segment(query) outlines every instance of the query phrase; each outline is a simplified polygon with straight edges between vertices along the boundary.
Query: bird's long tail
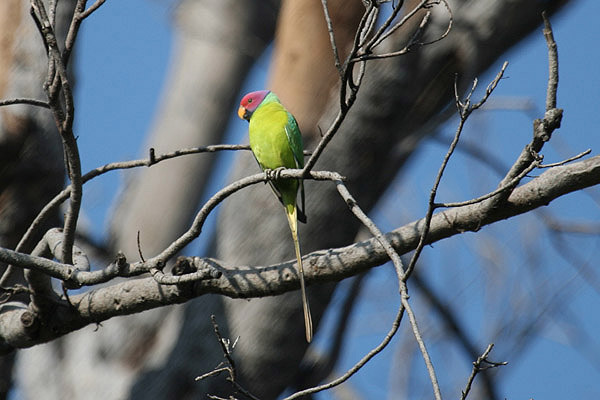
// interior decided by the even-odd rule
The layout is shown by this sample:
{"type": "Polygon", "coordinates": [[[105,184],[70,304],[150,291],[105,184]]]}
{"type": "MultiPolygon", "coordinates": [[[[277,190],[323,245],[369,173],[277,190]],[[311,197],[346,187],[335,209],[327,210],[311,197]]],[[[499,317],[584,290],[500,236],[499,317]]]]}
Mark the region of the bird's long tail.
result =
{"type": "Polygon", "coordinates": [[[293,205],[289,205],[285,207],[289,225],[294,243],[295,250],[300,280],[301,291],[305,324],[306,339],[309,344],[312,340],[313,334],[312,319],[305,287],[304,274],[297,232],[297,209],[295,204],[293,205]]]}

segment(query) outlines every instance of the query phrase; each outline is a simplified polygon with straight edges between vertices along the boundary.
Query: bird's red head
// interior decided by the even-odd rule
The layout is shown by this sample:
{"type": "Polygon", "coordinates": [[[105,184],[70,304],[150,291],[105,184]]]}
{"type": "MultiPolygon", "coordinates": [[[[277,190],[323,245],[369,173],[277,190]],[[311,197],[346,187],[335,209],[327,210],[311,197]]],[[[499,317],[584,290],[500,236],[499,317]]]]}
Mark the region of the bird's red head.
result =
{"type": "Polygon", "coordinates": [[[242,99],[238,111],[238,116],[243,119],[249,120],[252,114],[258,107],[264,99],[270,92],[269,90],[261,90],[246,94],[242,99]]]}

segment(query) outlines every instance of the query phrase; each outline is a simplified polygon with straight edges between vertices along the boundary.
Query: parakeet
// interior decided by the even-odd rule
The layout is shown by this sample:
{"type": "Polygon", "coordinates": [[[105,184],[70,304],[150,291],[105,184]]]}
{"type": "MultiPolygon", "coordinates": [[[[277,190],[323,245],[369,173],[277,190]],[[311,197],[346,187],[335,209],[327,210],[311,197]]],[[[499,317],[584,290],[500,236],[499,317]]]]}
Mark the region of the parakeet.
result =
{"type": "MultiPolygon", "coordinates": [[[[276,170],[280,168],[301,169],[304,165],[302,137],[296,120],[292,114],[287,111],[275,94],[267,90],[262,90],[249,93],[242,98],[238,112],[239,117],[249,121],[249,140],[251,149],[262,170],[276,170]]],[[[303,267],[297,232],[297,221],[306,222],[306,217],[304,211],[304,189],[302,180],[292,179],[279,179],[269,182],[275,194],[284,207],[293,239],[299,273],[306,332],[306,340],[310,343],[313,335],[312,320],[305,287],[303,267]],[[298,208],[297,199],[299,189],[302,207],[298,208]]]]}

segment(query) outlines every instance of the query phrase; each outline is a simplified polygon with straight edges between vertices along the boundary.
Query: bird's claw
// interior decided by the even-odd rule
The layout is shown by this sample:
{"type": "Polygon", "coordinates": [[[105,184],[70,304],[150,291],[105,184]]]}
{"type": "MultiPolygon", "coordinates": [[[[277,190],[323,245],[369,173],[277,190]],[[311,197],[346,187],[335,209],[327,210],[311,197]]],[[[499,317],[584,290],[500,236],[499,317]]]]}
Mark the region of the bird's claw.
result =
{"type": "Polygon", "coordinates": [[[266,175],[269,180],[276,180],[280,179],[281,172],[287,168],[283,167],[278,167],[280,168],[272,169],[265,169],[264,171],[266,175]]]}

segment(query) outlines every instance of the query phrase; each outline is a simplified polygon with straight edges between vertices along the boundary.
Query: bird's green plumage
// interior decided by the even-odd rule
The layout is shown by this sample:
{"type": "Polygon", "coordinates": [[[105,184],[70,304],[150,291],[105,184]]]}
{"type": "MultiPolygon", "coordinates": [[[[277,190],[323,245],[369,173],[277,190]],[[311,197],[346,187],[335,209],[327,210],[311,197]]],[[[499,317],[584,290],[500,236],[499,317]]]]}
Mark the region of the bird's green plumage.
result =
{"type": "MultiPolygon", "coordinates": [[[[292,114],[285,109],[275,94],[269,93],[253,113],[249,123],[249,135],[250,145],[255,156],[262,169],[274,170],[283,167],[293,169],[301,169],[304,165],[302,137],[296,121],[292,114]]],[[[289,179],[273,182],[273,188],[284,205],[286,209],[296,205],[297,192],[300,187],[302,207],[298,218],[304,223],[304,189],[301,181],[289,179]]]]}
{"type": "MultiPolygon", "coordinates": [[[[269,92],[254,110],[254,103],[259,100],[265,91],[249,93],[243,100],[238,115],[243,118],[249,119],[249,136],[250,146],[256,159],[263,170],[275,170],[279,168],[301,169],[304,165],[302,137],[297,123],[293,115],[284,108],[275,94],[269,92]]],[[[305,287],[303,267],[297,232],[297,221],[307,222],[304,212],[304,190],[302,180],[292,179],[278,179],[269,182],[275,193],[284,206],[293,239],[299,273],[307,341],[311,342],[313,333],[312,320],[305,287]],[[297,208],[297,199],[298,189],[300,189],[302,209],[297,208]]]]}

